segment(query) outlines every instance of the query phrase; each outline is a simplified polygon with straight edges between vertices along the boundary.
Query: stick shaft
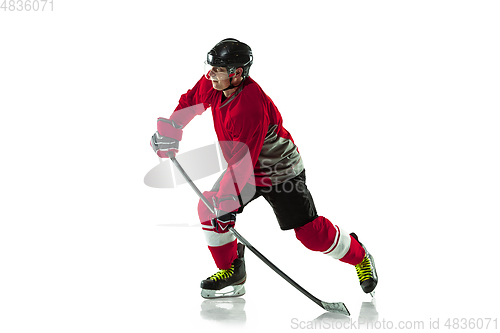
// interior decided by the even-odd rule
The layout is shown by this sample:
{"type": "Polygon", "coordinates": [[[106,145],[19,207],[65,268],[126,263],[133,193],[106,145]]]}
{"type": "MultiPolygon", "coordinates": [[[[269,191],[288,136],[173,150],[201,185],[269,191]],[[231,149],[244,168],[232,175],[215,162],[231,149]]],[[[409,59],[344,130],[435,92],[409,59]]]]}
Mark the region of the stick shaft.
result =
{"type": "MultiPolygon", "coordinates": [[[[326,309],[324,303],[320,300],[311,294],[293,280],[270,261],[249,243],[242,235],[237,232],[234,228],[230,227],[229,230],[234,234],[237,239],[247,247],[260,259],[273,270],[284,279],[288,282],[294,287],[322,308],[326,309]]],[[[211,212],[214,213],[214,208],[197,187],[190,178],[179,163],[172,154],[170,158],[179,171],[202,201],[211,212]]]]}
{"type": "Polygon", "coordinates": [[[310,299],[320,306],[323,307],[322,301],[317,298],[311,294],[292,279],[282,271],[255,248],[240,234],[233,228],[228,229],[234,234],[236,238],[248,248],[260,259],[280,276],[288,282],[298,290],[310,299]]]}

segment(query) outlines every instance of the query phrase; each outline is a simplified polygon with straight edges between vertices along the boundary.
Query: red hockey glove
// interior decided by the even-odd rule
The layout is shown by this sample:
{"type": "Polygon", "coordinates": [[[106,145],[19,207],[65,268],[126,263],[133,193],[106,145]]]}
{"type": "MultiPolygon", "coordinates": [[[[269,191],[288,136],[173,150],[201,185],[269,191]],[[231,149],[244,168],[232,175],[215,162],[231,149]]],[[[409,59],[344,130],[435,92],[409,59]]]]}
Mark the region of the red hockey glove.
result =
{"type": "Polygon", "coordinates": [[[230,196],[220,199],[216,196],[212,197],[215,213],[215,217],[211,218],[211,223],[216,233],[225,233],[229,231],[229,227],[234,227],[236,219],[236,212],[239,206],[238,198],[230,196]],[[230,209],[230,212],[226,211],[230,209]]]}
{"type": "Polygon", "coordinates": [[[178,153],[179,145],[179,141],[172,138],[161,136],[157,131],[152,137],[150,143],[151,146],[157,155],[162,158],[169,158],[168,153],[173,151],[174,155],[178,153]]]}
{"type": "Polygon", "coordinates": [[[182,138],[182,126],[177,125],[176,123],[170,120],[160,117],[157,121],[157,131],[152,137],[150,143],[151,146],[157,155],[162,158],[168,158],[168,153],[173,152],[175,156],[179,149],[179,142],[182,138]]]}
{"type": "Polygon", "coordinates": [[[211,223],[214,228],[215,233],[225,233],[229,231],[229,227],[233,227],[235,226],[236,216],[236,212],[231,212],[227,213],[222,211],[218,211],[224,215],[217,217],[211,219],[211,223]]]}
{"type": "Polygon", "coordinates": [[[183,130],[182,132],[182,126],[170,120],[165,118],[159,117],[157,121],[157,127],[158,133],[162,136],[169,137],[174,139],[181,142],[183,130]]]}

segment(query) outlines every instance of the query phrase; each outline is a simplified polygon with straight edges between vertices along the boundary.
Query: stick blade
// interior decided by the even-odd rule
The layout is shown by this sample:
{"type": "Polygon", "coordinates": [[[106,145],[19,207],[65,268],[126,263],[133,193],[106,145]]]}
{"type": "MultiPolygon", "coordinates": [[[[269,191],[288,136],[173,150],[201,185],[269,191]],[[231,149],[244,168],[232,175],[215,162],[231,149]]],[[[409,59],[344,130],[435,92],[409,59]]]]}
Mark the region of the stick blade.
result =
{"type": "Polygon", "coordinates": [[[335,302],[331,303],[325,302],[321,302],[324,309],[330,312],[343,314],[347,316],[350,316],[350,314],[347,308],[343,302],[335,302]]]}

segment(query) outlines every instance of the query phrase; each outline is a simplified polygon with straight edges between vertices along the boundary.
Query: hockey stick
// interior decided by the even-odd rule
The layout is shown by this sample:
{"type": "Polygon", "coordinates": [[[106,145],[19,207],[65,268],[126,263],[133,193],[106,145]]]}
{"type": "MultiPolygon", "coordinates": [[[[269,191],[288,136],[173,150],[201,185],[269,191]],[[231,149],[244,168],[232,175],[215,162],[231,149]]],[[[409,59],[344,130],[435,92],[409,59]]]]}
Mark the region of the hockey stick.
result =
{"type": "MultiPolygon", "coordinates": [[[[270,261],[256,249],[242,236],[234,228],[230,227],[229,230],[234,234],[236,238],[253,252],[261,260],[294,287],[314,302],[327,311],[342,314],[349,316],[350,314],[347,308],[343,302],[335,302],[331,303],[322,301],[314,296],[294,281],[270,261]]],[[[215,214],[214,208],[208,200],[203,195],[184,170],[172,153],[168,155],[178,170],[198,196],[210,211],[215,214]]]]}

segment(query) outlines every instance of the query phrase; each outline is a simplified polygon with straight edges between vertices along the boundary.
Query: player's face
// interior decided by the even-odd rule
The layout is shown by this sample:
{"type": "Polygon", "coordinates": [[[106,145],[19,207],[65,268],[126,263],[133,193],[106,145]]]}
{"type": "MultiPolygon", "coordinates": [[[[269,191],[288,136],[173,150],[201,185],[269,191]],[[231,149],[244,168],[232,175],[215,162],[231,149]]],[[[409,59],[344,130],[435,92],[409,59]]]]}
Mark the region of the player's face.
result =
{"type": "Polygon", "coordinates": [[[223,67],[212,67],[212,69],[210,72],[210,78],[212,82],[213,88],[220,91],[230,86],[230,81],[228,76],[227,69],[223,67]]]}

